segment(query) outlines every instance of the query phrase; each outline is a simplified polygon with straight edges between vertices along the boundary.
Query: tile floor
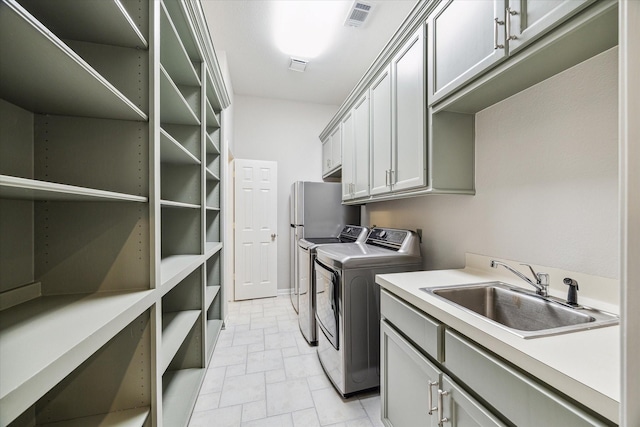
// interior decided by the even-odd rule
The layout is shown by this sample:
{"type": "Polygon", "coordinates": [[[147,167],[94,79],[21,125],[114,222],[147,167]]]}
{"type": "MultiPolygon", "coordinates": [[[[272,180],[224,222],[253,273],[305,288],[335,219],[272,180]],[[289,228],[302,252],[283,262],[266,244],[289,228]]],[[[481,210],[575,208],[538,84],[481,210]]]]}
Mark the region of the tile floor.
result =
{"type": "Polygon", "coordinates": [[[346,427],[382,426],[380,419],[380,399],[378,393],[370,393],[346,399],[340,397],[326,377],[318,360],[315,347],[309,346],[300,333],[295,312],[287,295],[274,298],[229,303],[229,313],[226,328],[221,333],[190,422],[189,427],[208,427],[245,426],[304,427],[323,426],[346,427]]]}

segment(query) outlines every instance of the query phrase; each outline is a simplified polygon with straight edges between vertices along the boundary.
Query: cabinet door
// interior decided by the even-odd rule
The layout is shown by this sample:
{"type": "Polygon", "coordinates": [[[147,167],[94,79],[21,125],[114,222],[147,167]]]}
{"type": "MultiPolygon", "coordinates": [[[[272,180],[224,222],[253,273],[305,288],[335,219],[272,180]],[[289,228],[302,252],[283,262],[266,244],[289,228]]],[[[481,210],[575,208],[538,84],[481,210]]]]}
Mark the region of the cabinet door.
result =
{"type": "Polygon", "coordinates": [[[511,36],[509,43],[509,54],[514,53],[553,27],[591,3],[596,0],[510,0],[506,16],[509,32],[507,36],[511,36]]]}
{"type": "Polygon", "coordinates": [[[393,96],[394,103],[392,107],[394,114],[394,148],[392,152],[392,174],[391,179],[393,192],[422,186],[426,184],[426,149],[425,128],[426,116],[425,93],[425,53],[424,30],[422,26],[403,46],[391,63],[392,68],[393,96]]]}
{"type": "Polygon", "coordinates": [[[353,109],[343,119],[340,127],[341,129],[343,156],[343,161],[341,178],[342,184],[342,200],[349,200],[353,198],[354,166],[354,130],[353,109]]]}
{"type": "Polygon", "coordinates": [[[371,85],[370,92],[371,142],[370,165],[370,194],[372,195],[390,192],[389,173],[391,166],[392,122],[391,87],[391,69],[388,65],[371,85]]]}
{"type": "Polygon", "coordinates": [[[338,126],[331,134],[331,159],[332,157],[331,165],[331,169],[335,169],[339,167],[342,163],[342,147],[341,130],[338,126]]]}
{"type": "Polygon", "coordinates": [[[420,353],[407,341],[398,334],[384,319],[381,323],[381,382],[380,389],[382,418],[386,425],[394,427],[425,426],[437,427],[437,410],[430,410],[436,406],[440,376],[440,371],[420,353]],[[429,387],[433,393],[430,397],[429,387]]]}
{"type": "Polygon", "coordinates": [[[505,0],[444,0],[430,18],[431,38],[431,50],[432,60],[430,65],[429,86],[429,106],[435,102],[473,78],[489,67],[506,57],[504,45],[505,0]]]}
{"type": "Polygon", "coordinates": [[[442,381],[442,386],[438,397],[441,401],[443,422],[443,426],[462,427],[505,427],[503,423],[472,397],[459,387],[447,376],[443,374],[442,381]]]}
{"type": "Polygon", "coordinates": [[[366,197],[369,193],[369,159],[370,137],[369,94],[367,93],[360,98],[353,108],[354,132],[354,154],[353,197],[356,198],[366,197]]]}
{"type": "Polygon", "coordinates": [[[322,174],[323,176],[329,172],[331,168],[331,140],[329,135],[322,143],[322,174]]]}

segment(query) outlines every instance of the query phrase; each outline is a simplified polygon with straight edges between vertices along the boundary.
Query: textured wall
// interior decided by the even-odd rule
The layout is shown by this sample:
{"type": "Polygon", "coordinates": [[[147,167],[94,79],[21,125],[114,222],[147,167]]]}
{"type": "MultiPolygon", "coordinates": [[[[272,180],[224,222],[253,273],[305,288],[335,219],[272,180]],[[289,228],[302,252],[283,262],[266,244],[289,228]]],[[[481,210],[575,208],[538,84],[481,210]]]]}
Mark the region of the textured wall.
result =
{"type": "Polygon", "coordinates": [[[304,103],[244,96],[236,94],[234,98],[234,156],[238,159],[270,160],[278,162],[278,289],[289,289],[289,195],[292,182],[300,180],[322,181],[321,161],[322,151],[318,136],[337,110],[338,106],[304,103]]]}
{"type": "Polygon", "coordinates": [[[480,112],[476,116],[476,196],[432,196],[369,204],[363,212],[365,223],[409,229],[423,228],[424,237],[422,247],[425,269],[457,268],[464,266],[464,252],[470,252],[550,266],[606,277],[617,278],[619,266],[618,206],[617,69],[617,47],[480,112]]]}

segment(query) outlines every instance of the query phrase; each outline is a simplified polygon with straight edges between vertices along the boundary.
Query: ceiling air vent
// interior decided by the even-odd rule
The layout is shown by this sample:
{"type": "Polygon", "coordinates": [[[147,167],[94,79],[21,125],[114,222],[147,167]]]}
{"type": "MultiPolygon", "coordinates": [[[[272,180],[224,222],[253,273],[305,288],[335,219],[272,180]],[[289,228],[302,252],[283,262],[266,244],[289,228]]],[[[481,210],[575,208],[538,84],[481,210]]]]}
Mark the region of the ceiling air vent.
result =
{"type": "Polygon", "coordinates": [[[345,26],[359,27],[363,25],[374,5],[361,1],[355,0],[350,10],[345,22],[345,26]]]}
{"type": "Polygon", "coordinates": [[[289,69],[294,71],[303,72],[305,71],[308,61],[301,59],[292,57],[291,56],[290,61],[289,69]]]}

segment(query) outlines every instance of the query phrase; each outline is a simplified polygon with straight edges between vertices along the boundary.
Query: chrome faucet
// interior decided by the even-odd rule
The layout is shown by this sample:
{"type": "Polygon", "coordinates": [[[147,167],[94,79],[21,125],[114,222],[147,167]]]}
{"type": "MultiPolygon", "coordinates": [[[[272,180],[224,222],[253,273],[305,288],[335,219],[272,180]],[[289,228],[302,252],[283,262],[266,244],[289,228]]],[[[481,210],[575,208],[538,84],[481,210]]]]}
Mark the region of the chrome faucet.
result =
{"type": "Polygon", "coordinates": [[[491,260],[490,266],[493,268],[498,268],[499,265],[501,265],[516,275],[520,278],[536,288],[536,294],[543,296],[548,296],[549,275],[545,273],[536,273],[531,265],[527,264],[519,264],[529,267],[536,280],[535,282],[523,274],[504,263],[496,260],[491,260]]]}

